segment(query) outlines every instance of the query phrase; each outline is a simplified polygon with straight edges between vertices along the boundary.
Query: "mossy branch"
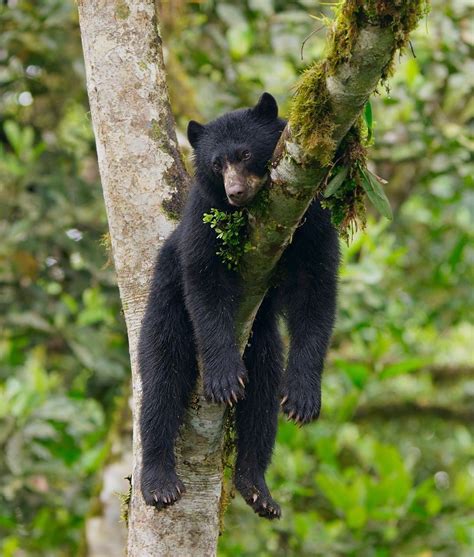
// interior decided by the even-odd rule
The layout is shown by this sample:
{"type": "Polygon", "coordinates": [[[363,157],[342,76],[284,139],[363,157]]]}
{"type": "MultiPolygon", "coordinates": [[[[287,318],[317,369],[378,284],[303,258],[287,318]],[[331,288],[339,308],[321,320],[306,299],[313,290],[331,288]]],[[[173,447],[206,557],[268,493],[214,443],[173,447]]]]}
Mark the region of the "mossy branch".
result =
{"type": "MultiPolygon", "coordinates": [[[[323,193],[337,151],[341,143],[360,116],[363,108],[379,83],[386,80],[393,70],[395,54],[408,44],[409,34],[428,10],[428,2],[424,0],[347,0],[336,8],[336,15],[329,32],[325,59],[313,65],[302,74],[292,102],[289,122],[276,148],[271,165],[270,177],[265,190],[265,211],[261,211],[261,202],[249,209],[249,242],[252,248],[242,256],[242,266],[245,283],[245,291],[238,318],[238,330],[243,340],[249,335],[252,319],[267,288],[271,273],[314,197],[323,193]]],[[[355,191],[337,200],[340,211],[356,211],[361,202],[360,192],[355,191]]]]}

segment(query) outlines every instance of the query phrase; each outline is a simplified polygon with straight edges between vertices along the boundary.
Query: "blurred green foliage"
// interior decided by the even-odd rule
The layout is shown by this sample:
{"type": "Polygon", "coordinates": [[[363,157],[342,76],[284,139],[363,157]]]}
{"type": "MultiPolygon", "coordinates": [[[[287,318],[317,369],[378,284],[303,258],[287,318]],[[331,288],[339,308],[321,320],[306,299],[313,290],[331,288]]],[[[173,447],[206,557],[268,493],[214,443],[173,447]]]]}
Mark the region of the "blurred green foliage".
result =
{"type": "Polygon", "coordinates": [[[107,227],[95,158],[93,136],[87,111],[83,63],[74,2],[50,1],[44,2],[21,2],[0,8],[0,280],[0,539],[4,557],[19,555],[17,547],[32,555],[74,555],[79,542],[95,476],[106,456],[105,442],[112,403],[128,376],[126,342],[113,270],[106,266],[108,256],[99,242],[107,227]]]}
{"type": "MultiPolygon", "coordinates": [[[[283,507],[283,520],[272,524],[257,518],[238,497],[231,503],[219,555],[282,556],[466,557],[474,553],[474,400],[472,298],[473,119],[474,115],[472,50],[474,42],[468,0],[434,1],[431,15],[412,37],[414,53],[404,54],[387,91],[382,90],[371,100],[374,144],[370,154],[372,170],[389,181],[387,188],[395,214],[392,224],[372,213],[366,234],[358,233],[351,245],[344,247],[338,324],[325,377],[323,415],[319,422],[302,429],[282,421],[269,482],[283,507]]],[[[3,557],[30,555],[76,556],[94,487],[107,454],[107,438],[115,401],[128,381],[126,340],[115,281],[103,240],[106,226],[87,105],[76,11],[72,0],[16,1],[0,8],[0,282],[0,547],[3,557]]],[[[249,0],[245,2],[163,2],[161,8],[171,95],[181,134],[189,118],[207,120],[224,111],[254,103],[263,89],[274,93],[286,113],[289,94],[303,65],[322,55],[324,27],[308,38],[301,61],[301,43],[319,24],[308,15],[331,14],[328,4],[305,1],[249,0]]]]}

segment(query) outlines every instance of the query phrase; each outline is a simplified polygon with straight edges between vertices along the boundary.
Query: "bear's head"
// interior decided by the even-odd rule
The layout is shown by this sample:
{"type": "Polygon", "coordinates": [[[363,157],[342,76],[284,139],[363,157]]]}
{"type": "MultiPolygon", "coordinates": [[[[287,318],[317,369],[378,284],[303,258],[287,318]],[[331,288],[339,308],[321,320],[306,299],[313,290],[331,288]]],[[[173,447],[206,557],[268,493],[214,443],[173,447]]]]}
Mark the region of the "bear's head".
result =
{"type": "Polygon", "coordinates": [[[278,106],[273,96],[268,93],[263,93],[255,107],[230,112],[204,125],[190,120],[187,132],[189,141],[194,150],[194,159],[197,182],[206,198],[218,207],[226,206],[241,207],[249,203],[263,184],[268,170],[268,165],[286,122],[278,117],[278,106]]]}

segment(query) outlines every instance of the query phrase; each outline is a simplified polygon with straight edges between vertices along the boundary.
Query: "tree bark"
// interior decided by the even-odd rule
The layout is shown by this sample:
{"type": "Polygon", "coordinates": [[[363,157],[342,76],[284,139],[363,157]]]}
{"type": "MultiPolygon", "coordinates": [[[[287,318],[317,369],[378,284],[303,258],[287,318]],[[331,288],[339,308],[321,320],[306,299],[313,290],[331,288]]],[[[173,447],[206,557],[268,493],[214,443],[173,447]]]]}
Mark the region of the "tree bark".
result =
{"type": "MultiPolygon", "coordinates": [[[[141,457],[138,421],[141,393],[137,364],[137,341],[157,250],[174,225],[168,214],[179,212],[188,182],[179,154],[166,86],[164,66],[154,0],[78,0],[88,91],[117,276],[128,332],[134,400],[134,443],[133,486],[129,520],[128,554],[132,557],[187,555],[211,556],[216,554],[222,499],[223,436],[224,408],[204,402],[200,388],[189,410],[177,447],[178,472],[186,485],[187,493],[179,502],[162,513],[145,506],[138,489],[141,457]]],[[[254,249],[246,254],[244,264],[245,293],[238,319],[238,331],[243,351],[256,313],[266,290],[269,276],[328,171],[327,167],[313,160],[310,165],[304,151],[287,127],[277,148],[268,185],[268,200],[264,215],[250,210],[250,240],[254,249]]],[[[352,125],[392,57],[398,41],[391,27],[368,24],[357,30],[350,57],[325,79],[335,125],[331,137],[335,148],[352,125]]]]}

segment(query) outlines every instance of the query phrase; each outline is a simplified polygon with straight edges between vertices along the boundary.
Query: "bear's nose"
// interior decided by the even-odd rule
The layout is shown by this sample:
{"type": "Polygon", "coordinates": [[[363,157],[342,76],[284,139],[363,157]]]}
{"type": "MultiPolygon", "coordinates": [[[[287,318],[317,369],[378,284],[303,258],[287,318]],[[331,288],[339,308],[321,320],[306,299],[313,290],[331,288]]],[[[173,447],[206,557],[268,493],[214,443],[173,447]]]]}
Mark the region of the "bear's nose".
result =
{"type": "Polygon", "coordinates": [[[243,187],[235,187],[229,192],[229,196],[231,200],[235,200],[236,201],[240,200],[243,196],[244,192],[245,191],[243,187]]]}

